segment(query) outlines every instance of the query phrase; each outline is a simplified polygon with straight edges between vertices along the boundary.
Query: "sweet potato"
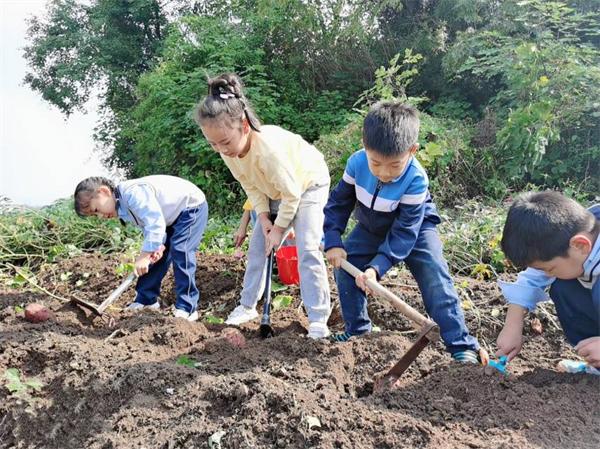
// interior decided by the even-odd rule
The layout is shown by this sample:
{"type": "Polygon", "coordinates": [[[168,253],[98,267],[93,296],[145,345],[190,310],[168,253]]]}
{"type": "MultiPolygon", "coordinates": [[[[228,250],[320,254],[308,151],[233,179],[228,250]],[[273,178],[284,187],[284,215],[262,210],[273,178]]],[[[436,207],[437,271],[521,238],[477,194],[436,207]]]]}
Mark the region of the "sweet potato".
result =
{"type": "Polygon", "coordinates": [[[50,311],[44,306],[38,303],[33,303],[26,306],[25,311],[25,319],[30,322],[35,323],[44,322],[50,318],[50,311]]]}
{"type": "Polygon", "coordinates": [[[233,348],[244,348],[246,345],[246,340],[244,336],[238,329],[232,328],[226,328],[221,331],[221,337],[230,344],[233,348]]]}

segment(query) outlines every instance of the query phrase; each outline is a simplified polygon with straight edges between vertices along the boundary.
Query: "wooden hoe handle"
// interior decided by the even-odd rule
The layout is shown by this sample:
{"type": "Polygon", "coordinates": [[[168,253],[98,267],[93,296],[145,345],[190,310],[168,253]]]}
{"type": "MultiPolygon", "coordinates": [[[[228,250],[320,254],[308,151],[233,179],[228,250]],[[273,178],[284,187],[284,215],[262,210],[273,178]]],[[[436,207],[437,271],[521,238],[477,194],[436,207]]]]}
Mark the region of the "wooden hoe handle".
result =
{"type": "MultiPolygon", "coordinates": [[[[416,329],[420,330],[425,326],[430,327],[436,325],[431,321],[396,295],[376,281],[369,279],[367,281],[368,287],[379,296],[389,301],[393,307],[397,309],[414,323],[416,329]]],[[[342,260],[341,267],[347,272],[355,278],[364,273],[346,260],[342,260]]]]}

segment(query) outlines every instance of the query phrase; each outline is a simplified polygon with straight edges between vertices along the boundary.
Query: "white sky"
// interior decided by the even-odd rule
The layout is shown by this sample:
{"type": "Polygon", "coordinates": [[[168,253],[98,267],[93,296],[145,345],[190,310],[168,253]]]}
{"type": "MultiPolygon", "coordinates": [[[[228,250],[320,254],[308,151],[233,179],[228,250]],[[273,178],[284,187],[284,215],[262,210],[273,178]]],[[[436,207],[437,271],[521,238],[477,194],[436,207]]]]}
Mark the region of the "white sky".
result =
{"type": "Polygon", "coordinates": [[[45,12],[45,0],[0,0],[0,196],[7,196],[17,203],[33,206],[45,205],[72,194],[78,181],[88,176],[108,174],[106,169],[102,168],[97,155],[93,153],[92,131],[98,116],[94,109],[86,115],[75,113],[67,120],[58,110],[42,100],[40,95],[23,86],[26,64],[22,56],[27,26],[26,18],[45,12]]]}

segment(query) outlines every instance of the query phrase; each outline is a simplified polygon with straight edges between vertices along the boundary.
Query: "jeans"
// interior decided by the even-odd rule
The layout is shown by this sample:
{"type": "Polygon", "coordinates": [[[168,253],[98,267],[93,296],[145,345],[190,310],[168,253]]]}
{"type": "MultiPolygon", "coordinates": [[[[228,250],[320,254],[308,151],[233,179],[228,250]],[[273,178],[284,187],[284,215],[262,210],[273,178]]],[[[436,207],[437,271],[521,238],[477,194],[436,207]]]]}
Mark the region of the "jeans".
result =
{"type": "MultiPolygon", "coordinates": [[[[422,295],[426,311],[439,326],[442,339],[450,353],[466,350],[479,350],[479,345],[476,339],[470,335],[465,323],[464,316],[445,261],[442,255],[442,245],[433,223],[424,221],[413,250],[404,261],[417,282],[422,295]]],[[[367,309],[367,299],[365,293],[356,286],[355,278],[340,269],[335,271],[342,312],[346,327],[346,331],[353,335],[358,335],[369,332],[372,328],[367,309]]],[[[363,271],[378,252],[378,248],[386,237],[369,233],[359,222],[344,243],[350,263],[363,271]]]]}
{"type": "Polygon", "coordinates": [[[154,303],[159,295],[161,282],[172,262],[175,281],[175,288],[177,297],[175,307],[192,314],[197,308],[200,294],[195,282],[196,260],[196,252],[201,240],[207,223],[208,213],[208,206],[206,202],[197,207],[183,210],[174,223],[166,228],[166,235],[165,250],[162,258],[150,266],[148,273],[140,277],[137,282],[136,289],[137,293],[136,302],[147,305],[154,303]]]}

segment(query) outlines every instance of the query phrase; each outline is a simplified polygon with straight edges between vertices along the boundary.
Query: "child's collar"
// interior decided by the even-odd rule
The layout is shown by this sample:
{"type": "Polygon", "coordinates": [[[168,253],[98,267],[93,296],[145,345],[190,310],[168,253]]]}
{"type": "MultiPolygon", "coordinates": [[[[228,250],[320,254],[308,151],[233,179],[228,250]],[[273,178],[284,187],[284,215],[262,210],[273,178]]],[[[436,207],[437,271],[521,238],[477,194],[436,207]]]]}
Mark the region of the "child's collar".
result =
{"type": "Polygon", "coordinates": [[[115,200],[115,209],[117,213],[117,216],[121,224],[121,225],[126,226],[126,222],[123,219],[119,213],[120,211],[121,199],[121,195],[119,190],[117,186],[113,191],[113,195],[115,200]]]}
{"type": "MultiPolygon", "coordinates": [[[[584,271],[583,275],[578,278],[579,280],[585,287],[592,288],[594,281],[600,277],[600,237],[598,235],[590,253],[584,262],[583,267],[584,271]]],[[[598,217],[600,210],[599,204],[587,209],[593,213],[597,220],[600,220],[598,217]]]]}

